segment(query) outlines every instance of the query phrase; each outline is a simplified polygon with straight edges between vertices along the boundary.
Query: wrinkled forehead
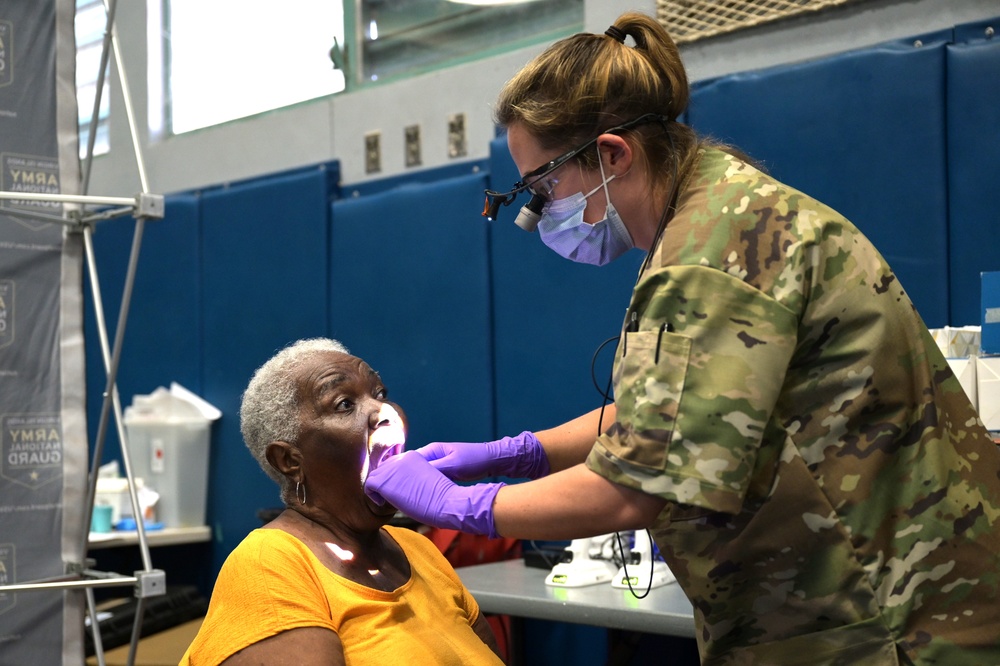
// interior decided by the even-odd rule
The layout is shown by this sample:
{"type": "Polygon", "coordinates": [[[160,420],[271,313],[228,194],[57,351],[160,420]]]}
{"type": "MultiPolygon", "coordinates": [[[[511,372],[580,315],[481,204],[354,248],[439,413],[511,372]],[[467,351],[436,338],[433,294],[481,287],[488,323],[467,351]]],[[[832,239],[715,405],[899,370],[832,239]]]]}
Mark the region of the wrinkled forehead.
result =
{"type": "Polygon", "coordinates": [[[354,383],[367,385],[374,381],[380,381],[378,374],[363,360],[350,354],[334,351],[320,351],[310,355],[298,364],[294,372],[296,383],[302,397],[315,396],[326,388],[354,383]]]}

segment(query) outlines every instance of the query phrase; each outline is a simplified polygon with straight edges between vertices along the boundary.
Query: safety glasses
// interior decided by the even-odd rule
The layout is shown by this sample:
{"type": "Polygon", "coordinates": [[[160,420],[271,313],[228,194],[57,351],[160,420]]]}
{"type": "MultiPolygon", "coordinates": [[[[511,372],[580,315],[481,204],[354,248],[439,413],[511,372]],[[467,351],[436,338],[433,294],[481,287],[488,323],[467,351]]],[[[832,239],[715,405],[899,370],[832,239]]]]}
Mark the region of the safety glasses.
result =
{"type": "Polygon", "coordinates": [[[557,180],[547,177],[560,167],[593,145],[602,134],[622,132],[643,124],[654,122],[668,123],[669,119],[661,114],[648,113],[630,121],[606,130],[584,143],[526,174],[508,192],[499,192],[487,189],[485,193],[486,199],[482,215],[491,221],[497,219],[500,205],[509,206],[521,192],[527,191],[534,197],[547,201],[557,180]]]}

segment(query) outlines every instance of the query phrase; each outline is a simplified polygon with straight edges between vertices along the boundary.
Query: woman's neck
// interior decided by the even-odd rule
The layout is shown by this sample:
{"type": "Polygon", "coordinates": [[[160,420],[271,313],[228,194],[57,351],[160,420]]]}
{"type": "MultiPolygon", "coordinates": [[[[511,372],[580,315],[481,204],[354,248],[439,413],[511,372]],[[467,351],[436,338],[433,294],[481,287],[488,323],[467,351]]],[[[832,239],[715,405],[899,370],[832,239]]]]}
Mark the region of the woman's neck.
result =
{"type": "Polygon", "coordinates": [[[404,554],[392,538],[379,527],[359,530],[328,517],[307,515],[289,508],[267,526],[287,531],[298,538],[332,571],[345,578],[375,589],[391,590],[403,584],[409,577],[409,566],[404,554]]]}

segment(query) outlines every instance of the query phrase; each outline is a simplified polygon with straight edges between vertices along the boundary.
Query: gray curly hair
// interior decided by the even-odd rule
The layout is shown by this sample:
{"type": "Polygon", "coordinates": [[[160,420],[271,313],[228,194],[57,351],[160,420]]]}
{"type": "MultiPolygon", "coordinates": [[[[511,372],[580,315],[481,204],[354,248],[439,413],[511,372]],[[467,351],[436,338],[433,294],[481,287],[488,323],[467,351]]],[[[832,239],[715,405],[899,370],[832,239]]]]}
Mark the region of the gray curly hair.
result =
{"type": "Polygon", "coordinates": [[[311,338],[297,341],[285,347],[256,370],[242,396],[240,415],[241,432],[248,449],[265,473],[280,485],[282,499],[291,491],[291,481],[271,466],[266,457],[266,451],[269,444],[275,441],[297,442],[300,427],[298,388],[294,371],[304,362],[316,354],[324,352],[337,352],[349,354],[348,349],[338,341],[326,338],[311,338]]]}

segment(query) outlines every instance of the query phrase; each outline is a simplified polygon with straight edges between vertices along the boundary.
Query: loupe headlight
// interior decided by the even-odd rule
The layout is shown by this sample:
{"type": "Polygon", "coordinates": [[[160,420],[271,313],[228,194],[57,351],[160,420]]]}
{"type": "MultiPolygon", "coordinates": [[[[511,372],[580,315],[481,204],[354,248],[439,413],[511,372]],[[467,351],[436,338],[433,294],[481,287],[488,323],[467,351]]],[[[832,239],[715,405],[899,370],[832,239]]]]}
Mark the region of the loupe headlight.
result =
{"type": "Polygon", "coordinates": [[[501,205],[508,205],[513,202],[517,194],[520,190],[517,184],[510,192],[504,193],[497,192],[490,190],[485,190],[486,198],[482,215],[490,221],[496,221],[499,211],[501,205]]]}
{"type": "Polygon", "coordinates": [[[486,199],[482,215],[491,221],[496,221],[501,205],[510,205],[521,191],[528,191],[531,196],[529,200],[521,209],[515,219],[515,224],[526,231],[535,231],[543,208],[547,201],[545,197],[532,191],[521,183],[517,183],[511,191],[505,193],[501,193],[489,190],[486,191],[486,199]]]}
{"type": "Polygon", "coordinates": [[[546,203],[546,199],[540,195],[533,193],[530,199],[521,209],[515,220],[516,225],[526,231],[531,232],[536,230],[538,222],[540,219],[542,210],[546,203]]]}
{"type": "Polygon", "coordinates": [[[512,204],[519,193],[526,191],[531,195],[530,200],[521,209],[515,220],[515,224],[526,231],[534,231],[540,218],[542,209],[547,201],[546,197],[534,191],[531,186],[519,180],[509,192],[498,192],[490,190],[485,191],[486,199],[482,215],[491,221],[497,220],[500,207],[512,204]]]}
{"type": "Polygon", "coordinates": [[[615,134],[646,123],[657,122],[667,125],[669,118],[655,113],[647,113],[635,119],[605,130],[582,144],[523,176],[521,181],[515,183],[512,189],[507,192],[485,191],[486,199],[482,215],[491,221],[496,221],[501,205],[510,205],[520,192],[528,191],[532,198],[521,209],[515,221],[518,226],[529,231],[534,231],[541,216],[541,212],[548,198],[532,188],[535,184],[595,143],[603,132],[615,134]]]}

